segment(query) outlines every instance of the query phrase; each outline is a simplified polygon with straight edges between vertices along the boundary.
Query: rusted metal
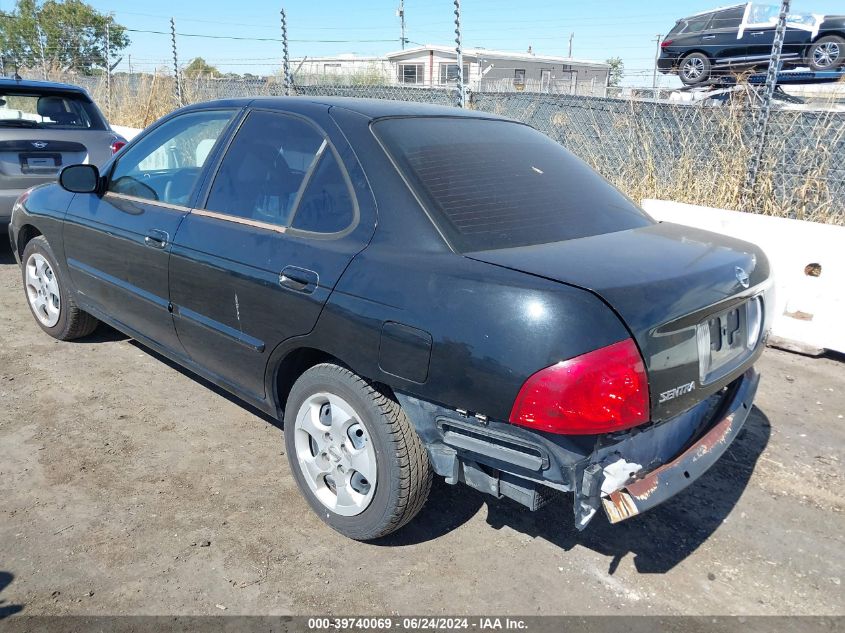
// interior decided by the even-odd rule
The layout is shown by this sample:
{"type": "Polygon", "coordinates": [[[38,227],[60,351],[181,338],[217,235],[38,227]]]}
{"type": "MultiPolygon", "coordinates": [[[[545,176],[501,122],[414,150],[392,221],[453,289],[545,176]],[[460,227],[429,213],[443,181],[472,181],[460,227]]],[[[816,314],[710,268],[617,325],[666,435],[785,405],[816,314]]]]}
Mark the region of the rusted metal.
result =
{"type": "MultiPolygon", "coordinates": [[[[718,422],[707,432],[676,458],[635,481],[630,483],[602,498],[602,505],[610,522],[617,523],[648,510],[682,490],[705,472],[722,454],[740,431],[747,417],[750,405],[745,401],[745,394],[737,394],[730,412],[718,422]]],[[[757,377],[751,369],[745,378],[756,386],[757,377]]]]}
{"type": "Polygon", "coordinates": [[[610,523],[617,523],[640,513],[635,503],[629,494],[623,490],[612,492],[608,497],[602,498],[602,503],[605,511],[610,523]]]}

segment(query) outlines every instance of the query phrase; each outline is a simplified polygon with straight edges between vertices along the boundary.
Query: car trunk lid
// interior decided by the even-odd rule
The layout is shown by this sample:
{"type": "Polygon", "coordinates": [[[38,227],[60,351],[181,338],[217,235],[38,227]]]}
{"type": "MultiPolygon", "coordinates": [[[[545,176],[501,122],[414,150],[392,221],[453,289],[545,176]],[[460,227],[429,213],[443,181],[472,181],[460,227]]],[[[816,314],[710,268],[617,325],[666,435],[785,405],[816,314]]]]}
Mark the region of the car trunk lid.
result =
{"type": "Polygon", "coordinates": [[[758,346],[753,332],[760,330],[763,306],[755,297],[769,278],[768,263],[762,251],[752,244],[693,228],[661,222],[641,228],[540,245],[467,253],[470,258],[589,290],[604,300],[625,323],[639,346],[648,371],[653,420],[661,420],[676,415],[722,387],[738,375],[754,356],[758,346]],[[699,362],[699,348],[703,346],[703,362],[699,362]]]}

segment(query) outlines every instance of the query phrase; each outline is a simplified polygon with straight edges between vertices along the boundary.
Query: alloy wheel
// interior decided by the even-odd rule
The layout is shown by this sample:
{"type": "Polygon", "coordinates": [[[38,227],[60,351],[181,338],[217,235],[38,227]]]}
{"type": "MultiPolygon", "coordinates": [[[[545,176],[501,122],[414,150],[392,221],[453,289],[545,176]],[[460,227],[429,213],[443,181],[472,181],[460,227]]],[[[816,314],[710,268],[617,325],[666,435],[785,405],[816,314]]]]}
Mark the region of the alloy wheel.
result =
{"type": "Polygon", "coordinates": [[[696,80],[700,78],[704,72],[705,68],[705,65],[703,60],[697,57],[691,57],[685,61],[682,67],[682,72],[685,77],[690,80],[696,80]]]}
{"type": "Polygon", "coordinates": [[[33,312],[38,320],[46,327],[53,327],[58,323],[61,311],[61,301],[58,283],[53,270],[45,257],[38,253],[33,253],[27,260],[25,268],[25,280],[27,297],[33,312]]]}
{"type": "Polygon", "coordinates": [[[375,452],[368,432],[354,408],[344,399],[334,394],[319,392],[306,399],[297,412],[294,429],[295,437],[296,460],[310,489],[325,507],[342,516],[355,516],[365,511],[374,497],[377,481],[377,464],[375,452]]]}
{"type": "Polygon", "coordinates": [[[815,47],[813,51],[813,60],[815,65],[819,68],[829,68],[835,65],[839,60],[841,52],[838,42],[825,42],[815,47]]]}

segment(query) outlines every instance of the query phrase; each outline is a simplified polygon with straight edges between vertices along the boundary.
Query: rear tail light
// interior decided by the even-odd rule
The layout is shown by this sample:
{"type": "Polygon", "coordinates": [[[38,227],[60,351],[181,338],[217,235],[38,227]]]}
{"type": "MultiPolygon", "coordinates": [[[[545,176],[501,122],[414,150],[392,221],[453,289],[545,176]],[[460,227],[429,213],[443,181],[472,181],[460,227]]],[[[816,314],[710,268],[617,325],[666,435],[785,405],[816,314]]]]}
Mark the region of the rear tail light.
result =
{"type": "Polygon", "coordinates": [[[127,144],[127,141],[115,139],[110,147],[112,152],[110,153],[115,154],[127,144]]]}
{"type": "Polygon", "coordinates": [[[535,373],[526,380],[515,401],[509,420],[514,424],[552,433],[580,435],[602,433],[625,429],[647,422],[650,417],[648,382],[643,361],[633,339],[628,339],[560,363],[535,373]]]}
{"type": "Polygon", "coordinates": [[[660,47],[662,49],[664,49],[672,45],[673,41],[674,40],[663,40],[665,41],[661,42],[660,47]]]}

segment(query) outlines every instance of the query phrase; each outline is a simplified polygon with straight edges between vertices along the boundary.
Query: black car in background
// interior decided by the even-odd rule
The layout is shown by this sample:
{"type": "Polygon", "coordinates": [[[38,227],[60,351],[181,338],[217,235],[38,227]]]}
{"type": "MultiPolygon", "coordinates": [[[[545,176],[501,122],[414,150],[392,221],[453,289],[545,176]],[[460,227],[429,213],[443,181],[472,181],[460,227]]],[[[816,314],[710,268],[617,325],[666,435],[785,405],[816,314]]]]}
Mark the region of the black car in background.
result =
{"type": "MultiPolygon", "coordinates": [[[[661,43],[658,67],[663,73],[676,73],[685,85],[703,84],[717,76],[767,67],[774,40],[779,7],[754,3],[745,3],[698,14],[679,20],[661,43]]],[[[829,71],[837,69],[845,62],[845,15],[830,16],[791,14],[788,19],[782,55],[784,67],[806,66],[815,71],[829,71]]]]}
{"type": "Polygon", "coordinates": [[[769,268],[765,255],[753,244],[678,225],[657,223],[562,146],[524,124],[476,111],[389,101],[295,97],[219,101],[182,108],[144,131],[100,171],[90,164],[66,167],[58,184],[37,187],[17,200],[10,227],[11,244],[22,266],[24,293],[38,326],[62,341],[85,336],[102,320],[282,421],[292,476],[319,518],[353,539],[372,539],[398,529],[418,512],[429,493],[432,473],[535,508],[572,492],[576,525],[582,529],[602,505],[613,522],[644,512],[686,487],[714,463],[738,434],[751,408],[759,377],[752,366],[762,351],[771,305],[769,268]]]}

